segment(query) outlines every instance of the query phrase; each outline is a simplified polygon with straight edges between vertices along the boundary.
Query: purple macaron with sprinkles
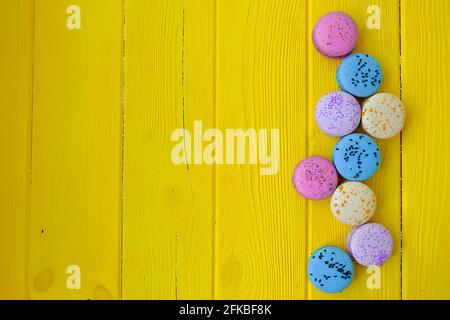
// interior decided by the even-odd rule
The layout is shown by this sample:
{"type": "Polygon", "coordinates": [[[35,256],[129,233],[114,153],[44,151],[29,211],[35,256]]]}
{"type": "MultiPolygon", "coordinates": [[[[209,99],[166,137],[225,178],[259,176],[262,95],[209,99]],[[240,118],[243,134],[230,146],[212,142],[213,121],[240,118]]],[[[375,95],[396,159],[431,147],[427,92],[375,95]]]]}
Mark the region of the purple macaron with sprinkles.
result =
{"type": "Polygon", "coordinates": [[[312,37],[314,47],[324,56],[332,58],[338,58],[346,56],[353,51],[356,46],[358,37],[358,30],[355,21],[347,13],[336,11],[325,14],[321,17],[313,28],[312,37]]]}
{"type": "Polygon", "coordinates": [[[315,118],[318,125],[321,130],[328,135],[335,137],[342,137],[354,132],[359,125],[361,120],[361,108],[357,100],[351,95],[342,91],[333,91],[323,96],[316,105],[315,112],[315,118]]]}
{"type": "Polygon", "coordinates": [[[393,251],[393,239],[389,230],[382,225],[377,223],[370,223],[357,227],[353,228],[349,233],[347,237],[347,249],[352,257],[360,264],[367,267],[372,266],[381,266],[389,259],[393,251]]]}

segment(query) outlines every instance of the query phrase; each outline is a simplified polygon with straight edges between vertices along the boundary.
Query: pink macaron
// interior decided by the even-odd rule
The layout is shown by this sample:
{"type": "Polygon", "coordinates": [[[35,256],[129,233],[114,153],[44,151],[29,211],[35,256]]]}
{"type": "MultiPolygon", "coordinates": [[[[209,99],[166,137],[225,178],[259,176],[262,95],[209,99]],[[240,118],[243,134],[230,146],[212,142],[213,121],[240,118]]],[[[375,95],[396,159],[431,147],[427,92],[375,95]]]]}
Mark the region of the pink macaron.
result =
{"type": "Polygon", "coordinates": [[[317,156],[313,156],[305,159],[296,166],[293,176],[293,183],[297,191],[303,196],[312,200],[321,200],[331,195],[337,187],[338,181],[338,174],[333,164],[328,160],[322,157],[317,156]]]}
{"type": "Polygon", "coordinates": [[[346,13],[335,11],[337,12],[331,12],[326,14],[319,19],[314,28],[312,34],[312,38],[314,46],[322,55],[332,58],[338,58],[346,56],[353,51],[356,46],[358,37],[358,30],[355,21],[346,13]]]}

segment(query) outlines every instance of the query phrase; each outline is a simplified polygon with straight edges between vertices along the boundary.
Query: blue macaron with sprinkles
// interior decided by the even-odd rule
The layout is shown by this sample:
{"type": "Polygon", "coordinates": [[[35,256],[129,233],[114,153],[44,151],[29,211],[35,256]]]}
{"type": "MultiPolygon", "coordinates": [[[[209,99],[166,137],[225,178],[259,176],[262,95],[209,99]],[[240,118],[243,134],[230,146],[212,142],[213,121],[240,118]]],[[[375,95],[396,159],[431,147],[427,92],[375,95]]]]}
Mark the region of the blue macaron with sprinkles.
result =
{"type": "Polygon", "coordinates": [[[342,91],[345,91],[357,97],[369,97],[376,93],[380,88],[383,78],[381,67],[377,60],[368,54],[364,53],[354,53],[345,58],[338,67],[336,74],[336,79],[339,86],[342,91]]]}
{"type": "Polygon", "coordinates": [[[351,181],[363,181],[373,176],[377,170],[381,162],[380,151],[376,142],[370,137],[364,134],[357,133],[353,133],[342,138],[336,143],[333,150],[332,159],[335,166],[340,175],[344,178],[351,181]]]}
{"type": "Polygon", "coordinates": [[[350,285],[354,276],[354,267],[351,258],[346,252],[339,248],[334,246],[324,246],[313,252],[308,261],[307,270],[308,277],[312,284],[320,291],[328,293],[337,293],[342,291],[350,285]]]}

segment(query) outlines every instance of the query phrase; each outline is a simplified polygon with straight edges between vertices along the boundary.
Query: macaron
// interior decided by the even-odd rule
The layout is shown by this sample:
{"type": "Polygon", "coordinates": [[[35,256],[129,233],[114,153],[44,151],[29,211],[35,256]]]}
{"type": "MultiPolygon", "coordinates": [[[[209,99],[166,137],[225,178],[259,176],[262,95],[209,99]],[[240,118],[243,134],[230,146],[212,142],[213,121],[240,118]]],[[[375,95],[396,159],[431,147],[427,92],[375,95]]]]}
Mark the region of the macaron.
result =
{"type": "Polygon", "coordinates": [[[406,111],[400,99],[393,95],[388,93],[379,93],[363,101],[362,122],[363,128],[366,132],[375,137],[381,139],[387,139],[395,136],[402,130],[405,122],[406,111]]]}
{"type": "Polygon", "coordinates": [[[341,90],[345,91],[357,97],[367,97],[376,93],[380,88],[383,77],[380,65],[376,59],[365,53],[354,53],[345,58],[338,67],[336,74],[336,79],[341,90]]]}
{"type": "Polygon", "coordinates": [[[383,225],[376,223],[369,223],[353,228],[347,236],[347,241],[349,252],[358,263],[364,266],[381,266],[387,261],[392,254],[393,250],[393,239],[391,233],[383,225]]]}
{"type": "Polygon", "coordinates": [[[367,179],[374,175],[381,163],[380,152],[378,145],[372,138],[366,135],[358,133],[354,133],[344,137],[337,142],[334,147],[332,157],[333,162],[337,170],[342,177],[348,180],[355,181],[362,181],[367,179]]]}
{"type": "Polygon", "coordinates": [[[340,184],[332,196],[330,202],[330,207],[332,212],[336,219],[345,224],[351,226],[357,226],[366,223],[373,215],[375,211],[377,203],[377,199],[372,189],[363,183],[356,181],[349,181],[340,184]]]}
{"type": "Polygon", "coordinates": [[[320,129],[327,134],[334,137],[341,137],[352,133],[359,125],[361,118],[361,109],[357,100],[351,95],[342,91],[333,91],[323,96],[316,105],[315,112],[315,119],[320,129]]]}
{"type": "Polygon", "coordinates": [[[328,160],[322,157],[317,156],[313,156],[305,159],[296,166],[293,176],[293,183],[297,191],[303,196],[312,200],[321,200],[331,195],[336,189],[338,182],[338,177],[337,172],[333,164],[328,160]]]}
{"type": "Polygon", "coordinates": [[[324,246],[313,252],[308,261],[307,270],[308,277],[312,284],[320,291],[328,293],[334,293],[341,292],[351,284],[354,276],[354,267],[351,258],[346,252],[339,248],[334,246],[324,246]]]}
{"type": "Polygon", "coordinates": [[[332,58],[337,58],[342,57],[350,53],[356,47],[358,36],[358,30],[355,21],[346,13],[336,11],[328,13],[321,17],[313,28],[312,37],[314,47],[323,55],[332,58]]]}
{"type": "Polygon", "coordinates": [[[346,250],[350,255],[352,258],[351,250],[350,246],[352,237],[355,231],[357,230],[358,226],[354,226],[348,233],[346,239],[346,250]]]}

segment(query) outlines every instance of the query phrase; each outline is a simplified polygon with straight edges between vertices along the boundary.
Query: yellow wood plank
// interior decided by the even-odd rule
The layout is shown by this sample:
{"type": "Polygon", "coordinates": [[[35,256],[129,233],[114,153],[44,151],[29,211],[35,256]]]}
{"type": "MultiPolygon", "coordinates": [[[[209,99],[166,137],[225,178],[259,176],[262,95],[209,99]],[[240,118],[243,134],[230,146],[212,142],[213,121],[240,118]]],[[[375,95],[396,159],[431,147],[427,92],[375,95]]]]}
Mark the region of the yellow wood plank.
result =
{"type": "Polygon", "coordinates": [[[268,129],[270,146],[270,129],[279,129],[280,142],[279,147],[280,162],[278,174],[264,176],[260,174],[261,165],[242,165],[218,165],[216,180],[216,264],[215,297],[219,299],[301,299],[306,297],[305,255],[306,201],[297,194],[292,184],[292,173],[295,166],[305,155],[306,148],[305,141],[307,108],[306,87],[307,63],[306,58],[307,46],[306,1],[270,1],[229,0],[217,2],[217,17],[216,123],[224,135],[227,129],[268,129]]]}
{"type": "Polygon", "coordinates": [[[64,0],[42,0],[35,3],[35,47],[32,176],[30,246],[30,279],[31,299],[85,299],[120,298],[120,236],[121,172],[121,120],[122,0],[76,1],[81,10],[81,30],[69,30],[66,26],[67,8],[75,2],[64,0]],[[65,272],[70,265],[78,265],[81,270],[81,290],[69,290],[65,284],[69,275],[65,272]]]}
{"type": "Polygon", "coordinates": [[[450,28],[449,16],[450,2],[443,0],[417,1],[401,0],[402,18],[402,96],[408,112],[407,122],[403,134],[403,190],[403,287],[403,299],[450,299],[450,280],[449,269],[450,235],[446,228],[450,223],[450,198],[448,197],[450,172],[448,166],[450,155],[449,137],[450,131],[448,124],[450,120],[450,86],[448,80],[450,69],[447,59],[450,48],[449,32],[450,28]]]}
{"type": "Polygon", "coordinates": [[[2,102],[0,109],[0,231],[0,299],[24,299],[28,297],[28,285],[27,281],[28,263],[28,220],[30,205],[29,201],[31,154],[31,113],[32,91],[32,54],[33,32],[33,0],[21,0],[4,2],[0,11],[0,30],[2,30],[2,42],[0,46],[0,98],[2,102]]]}
{"type": "MultiPolygon", "coordinates": [[[[179,212],[178,233],[178,272],[178,299],[213,299],[213,279],[214,227],[213,223],[214,213],[214,167],[210,165],[191,165],[189,169],[191,184],[192,204],[189,210],[179,212]]],[[[195,121],[202,121],[203,131],[214,127],[215,102],[214,43],[215,0],[184,0],[184,38],[183,71],[184,125],[192,134],[195,121]]]]}
{"type": "Polygon", "coordinates": [[[212,264],[213,166],[177,165],[172,162],[171,151],[177,143],[171,141],[172,131],[184,127],[193,135],[194,120],[201,120],[205,129],[212,126],[214,108],[213,89],[213,3],[198,0],[168,1],[126,0],[126,90],[124,160],[124,241],[123,264],[123,297],[127,299],[207,299],[212,297],[212,264]]]}
{"type": "MultiPolygon", "coordinates": [[[[325,135],[318,127],[314,118],[314,108],[321,96],[338,88],[335,78],[336,69],[341,60],[334,60],[321,56],[313,47],[310,37],[314,25],[322,15],[331,11],[342,11],[351,15],[356,21],[359,31],[359,40],[356,52],[366,52],[376,57],[382,67],[385,79],[380,91],[399,95],[400,85],[399,60],[399,9],[397,1],[385,0],[325,0],[321,1],[309,0],[309,26],[308,35],[309,57],[309,103],[308,107],[309,121],[308,155],[320,155],[331,159],[332,149],[337,140],[325,135]],[[366,26],[366,21],[369,17],[366,10],[371,4],[379,7],[381,11],[381,30],[369,30],[366,26]]],[[[372,220],[384,224],[392,233],[394,237],[395,250],[393,256],[381,269],[381,290],[369,290],[365,284],[369,276],[364,267],[356,267],[356,275],[353,284],[342,293],[333,295],[320,293],[309,283],[309,298],[314,299],[400,299],[400,138],[396,137],[390,140],[382,141],[377,140],[381,149],[382,163],[376,175],[366,182],[374,190],[378,199],[378,208],[372,220]]],[[[329,206],[329,200],[309,202],[309,241],[308,254],[321,246],[330,244],[345,248],[345,239],[350,228],[337,221],[332,215],[329,206]]]]}

